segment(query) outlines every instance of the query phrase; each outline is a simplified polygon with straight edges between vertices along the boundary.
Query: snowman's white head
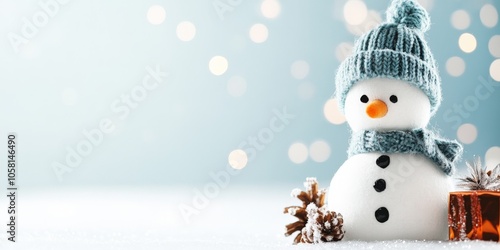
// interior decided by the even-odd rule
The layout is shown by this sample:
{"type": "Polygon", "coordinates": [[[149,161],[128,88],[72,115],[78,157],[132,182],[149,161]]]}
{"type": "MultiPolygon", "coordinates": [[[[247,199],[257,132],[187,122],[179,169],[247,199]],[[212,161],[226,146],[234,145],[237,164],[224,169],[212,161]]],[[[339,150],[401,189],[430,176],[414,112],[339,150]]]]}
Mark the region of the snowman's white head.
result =
{"type": "Polygon", "coordinates": [[[362,130],[378,130],[382,131],[395,130],[407,130],[425,127],[428,123],[431,116],[431,106],[428,96],[421,90],[408,82],[400,80],[384,78],[373,78],[360,81],[353,85],[347,94],[345,102],[345,116],[349,125],[354,132],[362,130]]]}

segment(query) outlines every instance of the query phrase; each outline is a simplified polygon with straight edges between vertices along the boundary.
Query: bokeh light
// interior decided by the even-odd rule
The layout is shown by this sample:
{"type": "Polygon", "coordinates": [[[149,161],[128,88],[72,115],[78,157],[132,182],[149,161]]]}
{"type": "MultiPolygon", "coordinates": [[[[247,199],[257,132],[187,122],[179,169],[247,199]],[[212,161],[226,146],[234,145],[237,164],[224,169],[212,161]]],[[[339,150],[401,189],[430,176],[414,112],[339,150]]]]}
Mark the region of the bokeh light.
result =
{"type": "Polygon", "coordinates": [[[312,143],[309,148],[309,153],[312,160],[319,163],[324,162],[330,157],[331,150],[329,145],[326,141],[320,140],[319,140],[312,143]]]}
{"type": "Polygon", "coordinates": [[[289,158],[293,163],[300,164],[306,161],[308,157],[308,151],[307,147],[303,143],[297,142],[290,145],[288,152],[288,156],[289,158]]]}
{"type": "Polygon", "coordinates": [[[473,143],[476,139],[478,134],[477,128],[473,124],[467,123],[465,124],[463,124],[458,128],[457,133],[457,137],[459,140],[461,142],[465,144],[469,144],[473,143]]]}
{"type": "Polygon", "coordinates": [[[343,42],[336,47],[335,52],[336,57],[339,62],[341,62],[345,60],[346,58],[352,54],[353,47],[353,43],[343,42]]]}
{"type": "Polygon", "coordinates": [[[359,24],[355,25],[347,23],[346,22],[346,26],[349,32],[354,35],[359,36],[360,36],[365,33],[382,23],[382,18],[379,12],[374,10],[369,10],[367,15],[365,19],[359,24]]]}
{"type": "Polygon", "coordinates": [[[237,169],[242,169],[246,166],[248,162],[248,158],[246,153],[245,151],[240,149],[236,149],[236,150],[231,151],[228,157],[228,162],[232,168],[237,169]]]}
{"type": "Polygon", "coordinates": [[[485,154],[485,160],[486,166],[490,169],[494,168],[495,167],[499,164],[500,164],[500,148],[499,146],[495,146],[488,149],[485,154]]]}
{"type": "Polygon", "coordinates": [[[305,78],[309,73],[309,65],[306,61],[300,60],[293,62],[291,66],[291,75],[296,79],[301,80],[305,78]]]}
{"type": "Polygon", "coordinates": [[[226,58],[222,56],[213,56],[209,62],[209,69],[211,73],[217,76],[219,76],[223,74],[227,71],[228,67],[228,62],[226,58]]]}
{"type": "Polygon", "coordinates": [[[454,12],[453,13],[451,17],[451,22],[454,28],[458,29],[459,30],[463,30],[468,28],[470,24],[470,17],[468,13],[464,10],[458,10],[454,12]]]}
{"type": "Polygon", "coordinates": [[[196,33],[196,28],[194,24],[188,21],[183,21],[177,25],[176,33],[178,38],[182,41],[190,41],[195,37],[196,33]]]}
{"type": "Polygon", "coordinates": [[[249,33],[250,38],[253,42],[258,43],[262,43],[266,41],[268,37],[268,30],[266,26],[262,24],[258,23],[259,24],[255,24],[250,28],[249,33]]]}
{"type": "Polygon", "coordinates": [[[452,76],[456,77],[460,76],[464,73],[466,65],[464,60],[461,58],[457,56],[455,56],[448,59],[445,66],[446,67],[446,71],[452,76]]]}
{"type": "Polygon", "coordinates": [[[340,110],[336,98],[331,98],[333,99],[330,99],[324,104],[323,111],[325,118],[331,123],[337,125],[344,123],[346,120],[344,115],[340,110]]]}
{"type": "Polygon", "coordinates": [[[481,8],[480,13],[480,19],[484,26],[488,27],[489,28],[495,27],[498,21],[498,14],[497,10],[493,5],[489,4],[486,4],[481,8]]]}
{"type": "Polygon", "coordinates": [[[147,19],[150,23],[154,25],[158,25],[163,23],[166,17],[166,12],[164,8],[162,6],[158,5],[152,5],[148,10],[147,15],[147,19]]]}
{"type": "Polygon", "coordinates": [[[261,5],[261,12],[264,17],[272,19],[278,17],[281,11],[281,7],[280,3],[276,0],[264,0],[261,5]]]}
{"type": "Polygon", "coordinates": [[[495,59],[491,64],[489,70],[491,78],[495,80],[496,81],[500,82],[500,59],[495,59]]]}
{"type": "Polygon", "coordinates": [[[459,38],[459,46],[462,51],[466,53],[470,53],[474,51],[476,49],[477,43],[475,36],[469,33],[463,33],[459,38]]]}
{"type": "Polygon", "coordinates": [[[368,12],[366,5],[363,1],[359,0],[348,0],[345,4],[343,10],[344,18],[347,23],[351,25],[358,25],[362,23],[366,19],[368,12]]]}
{"type": "Polygon", "coordinates": [[[494,57],[500,57],[500,35],[495,35],[491,37],[488,43],[488,46],[490,54],[494,57]]]}

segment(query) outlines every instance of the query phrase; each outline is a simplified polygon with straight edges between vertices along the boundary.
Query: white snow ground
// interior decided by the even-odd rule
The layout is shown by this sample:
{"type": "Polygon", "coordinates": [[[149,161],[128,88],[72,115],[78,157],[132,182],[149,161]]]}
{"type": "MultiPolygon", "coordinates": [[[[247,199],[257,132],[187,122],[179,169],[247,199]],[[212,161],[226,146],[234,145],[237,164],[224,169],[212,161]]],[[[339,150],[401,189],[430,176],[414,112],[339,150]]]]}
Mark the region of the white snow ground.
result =
{"type": "MultiPolygon", "coordinates": [[[[432,242],[410,241],[368,242],[343,242],[313,245],[292,246],[293,237],[283,237],[284,225],[294,220],[292,216],[282,214],[282,207],[300,203],[289,196],[291,188],[277,187],[253,188],[229,188],[221,190],[199,214],[192,216],[189,225],[182,218],[177,206],[182,203],[189,205],[194,195],[193,188],[128,188],[54,189],[36,190],[20,189],[18,208],[18,238],[16,244],[6,241],[6,223],[2,223],[4,228],[0,228],[0,249],[179,249],[232,249],[393,249],[500,249],[500,244],[491,242],[432,242]]],[[[6,201],[4,197],[0,207],[2,222],[7,222],[6,201]]]]}

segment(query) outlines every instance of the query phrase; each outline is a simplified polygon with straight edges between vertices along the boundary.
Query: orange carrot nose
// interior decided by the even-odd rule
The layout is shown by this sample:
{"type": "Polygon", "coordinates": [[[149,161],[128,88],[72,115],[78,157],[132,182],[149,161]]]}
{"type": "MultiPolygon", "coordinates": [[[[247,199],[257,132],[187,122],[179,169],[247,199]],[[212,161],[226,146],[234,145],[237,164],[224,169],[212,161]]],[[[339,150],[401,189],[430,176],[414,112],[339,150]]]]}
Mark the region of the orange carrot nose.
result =
{"type": "Polygon", "coordinates": [[[387,114],[388,110],[386,103],[380,100],[376,99],[368,104],[366,111],[367,115],[371,118],[381,118],[385,116],[387,114]]]}

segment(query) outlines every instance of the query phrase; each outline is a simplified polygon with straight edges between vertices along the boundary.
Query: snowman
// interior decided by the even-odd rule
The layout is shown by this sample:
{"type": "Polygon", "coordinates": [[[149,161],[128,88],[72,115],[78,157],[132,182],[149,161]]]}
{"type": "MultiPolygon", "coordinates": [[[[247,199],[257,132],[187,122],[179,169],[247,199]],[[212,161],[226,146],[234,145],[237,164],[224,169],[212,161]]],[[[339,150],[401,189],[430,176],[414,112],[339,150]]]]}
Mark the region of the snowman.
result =
{"type": "Polygon", "coordinates": [[[450,177],[454,169],[454,163],[460,156],[463,147],[455,141],[450,141],[439,137],[432,131],[426,128],[432,115],[436,112],[441,100],[440,80],[435,62],[423,35],[431,23],[428,14],[415,0],[393,0],[387,12],[387,21],[360,37],[356,42],[352,56],[348,57],[340,66],[336,78],[336,98],[352,131],[348,152],[349,157],[335,174],[331,182],[328,198],[328,208],[342,214],[344,218],[345,240],[380,240],[403,239],[428,240],[446,240],[448,235],[447,218],[447,200],[451,185],[450,177]]]}

